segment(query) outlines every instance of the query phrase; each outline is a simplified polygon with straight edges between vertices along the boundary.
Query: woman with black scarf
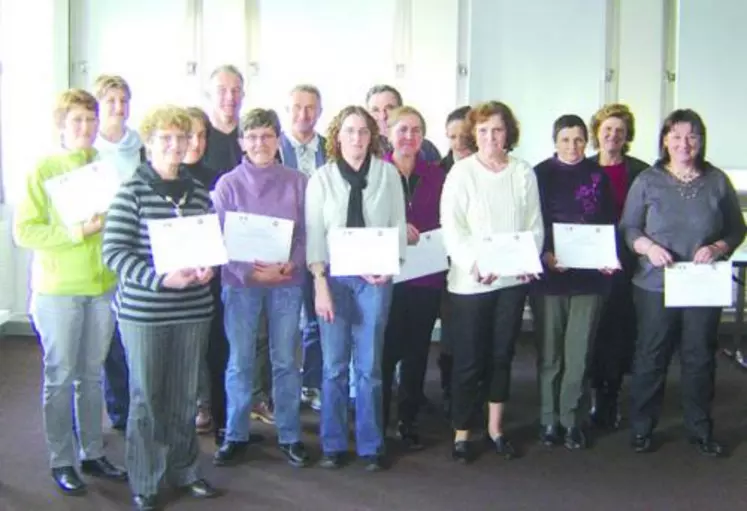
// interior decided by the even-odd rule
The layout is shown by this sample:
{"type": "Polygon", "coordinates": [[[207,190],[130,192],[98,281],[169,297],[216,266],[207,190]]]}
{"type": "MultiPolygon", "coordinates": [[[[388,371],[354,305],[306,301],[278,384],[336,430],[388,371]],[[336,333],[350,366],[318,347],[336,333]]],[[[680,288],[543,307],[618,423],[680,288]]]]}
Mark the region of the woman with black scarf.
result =
{"type": "Polygon", "coordinates": [[[349,388],[348,366],[353,349],[357,393],[355,402],[356,438],[357,453],[363,460],[368,471],[377,471],[384,467],[384,439],[382,423],[382,351],[392,292],[391,276],[372,276],[334,277],[328,275],[329,255],[327,236],[332,228],[382,227],[398,227],[400,232],[400,253],[403,258],[407,244],[404,196],[398,172],[393,165],[381,159],[379,132],[375,120],[362,107],[348,106],[337,115],[330,125],[327,141],[328,163],[318,169],[309,181],[306,198],[307,252],[308,267],[314,278],[316,312],[319,318],[323,358],[322,404],[320,430],[323,455],[320,465],[326,468],[339,468],[344,462],[348,447],[347,405],[349,388]]]}
{"type": "Polygon", "coordinates": [[[148,161],[138,167],[133,178],[124,183],[112,203],[104,227],[103,260],[120,277],[115,306],[130,373],[130,407],[126,432],[126,462],[136,510],[158,510],[157,494],[162,479],[198,498],[214,497],[217,492],[200,476],[198,464],[199,449],[194,423],[197,406],[198,371],[202,347],[209,332],[214,306],[209,284],[213,276],[213,268],[195,268],[159,275],[155,270],[147,224],[148,220],[207,214],[211,208],[209,193],[181,164],[187,150],[192,121],[185,110],[175,107],[161,107],[146,115],[141,127],[141,136],[148,150],[148,161]]]}

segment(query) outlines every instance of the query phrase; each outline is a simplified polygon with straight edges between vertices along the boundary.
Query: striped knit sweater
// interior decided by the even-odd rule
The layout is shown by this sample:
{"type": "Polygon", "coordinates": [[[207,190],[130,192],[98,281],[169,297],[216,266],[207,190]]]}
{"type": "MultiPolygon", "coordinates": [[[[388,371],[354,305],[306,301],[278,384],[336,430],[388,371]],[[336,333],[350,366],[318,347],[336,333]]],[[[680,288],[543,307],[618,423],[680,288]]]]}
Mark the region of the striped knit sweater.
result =
{"type": "MultiPolygon", "coordinates": [[[[165,288],[162,283],[166,275],[159,275],[155,272],[147,224],[147,220],[172,218],[176,216],[173,204],[154,191],[150,183],[151,176],[156,179],[155,172],[144,163],[134,176],[123,184],[111,205],[105,222],[103,240],[103,256],[105,264],[119,275],[119,284],[115,300],[115,310],[118,320],[158,325],[191,322],[211,319],[213,314],[213,298],[208,285],[191,287],[179,290],[165,288]]],[[[181,209],[183,216],[206,214],[212,209],[208,191],[181,168],[179,178],[193,180],[193,189],[186,203],[181,209]]]]}

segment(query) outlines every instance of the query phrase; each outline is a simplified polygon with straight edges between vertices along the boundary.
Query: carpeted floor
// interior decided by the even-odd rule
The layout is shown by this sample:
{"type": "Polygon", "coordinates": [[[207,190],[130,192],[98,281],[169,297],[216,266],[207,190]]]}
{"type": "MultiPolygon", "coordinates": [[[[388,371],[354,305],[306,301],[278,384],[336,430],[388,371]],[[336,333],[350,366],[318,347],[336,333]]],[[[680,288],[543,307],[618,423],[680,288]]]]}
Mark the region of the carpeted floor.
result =
{"type": "MultiPolygon", "coordinates": [[[[507,462],[487,453],[469,467],[458,466],[450,460],[449,430],[445,421],[435,416],[422,418],[428,449],[414,454],[401,453],[392,441],[393,466],[388,472],[369,474],[356,464],[335,472],[317,468],[293,469],[282,460],[271,439],[256,447],[246,465],[217,469],[209,462],[215,445],[207,438],[202,439],[203,465],[206,476],[226,493],[220,499],[202,503],[167,491],[168,509],[191,510],[358,510],[362,511],[405,510],[572,510],[576,511],[651,510],[747,510],[747,446],[744,441],[746,434],[747,375],[720,358],[715,413],[717,436],[728,446],[730,454],[726,459],[704,459],[686,443],[681,425],[676,364],[670,378],[666,412],[657,438],[662,444],[656,453],[638,456],[629,450],[627,430],[596,438],[594,448],[584,452],[567,452],[562,448],[546,450],[536,444],[537,403],[533,350],[528,342],[523,342],[517,353],[508,431],[525,453],[521,459],[507,462]]],[[[92,481],[86,497],[61,497],[49,475],[40,419],[40,354],[32,339],[3,339],[0,343],[0,511],[54,510],[105,511],[131,509],[127,485],[92,481]]],[[[110,459],[122,461],[123,437],[105,428],[110,459]]],[[[315,414],[309,410],[304,413],[307,443],[318,456],[315,414]]],[[[428,394],[436,400],[439,394],[437,370],[433,362],[429,373],[428,394]]],[[[256,429],[272,438],[272,428],[258,425],[256,429]]]]}

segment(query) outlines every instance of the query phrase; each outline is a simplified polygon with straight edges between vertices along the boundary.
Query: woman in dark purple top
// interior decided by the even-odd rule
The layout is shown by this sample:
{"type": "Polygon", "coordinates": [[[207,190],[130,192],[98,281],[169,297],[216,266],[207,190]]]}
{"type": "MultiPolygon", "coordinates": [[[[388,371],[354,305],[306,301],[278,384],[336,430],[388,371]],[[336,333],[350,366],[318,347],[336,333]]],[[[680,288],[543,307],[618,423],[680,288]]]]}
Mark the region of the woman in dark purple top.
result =
{"type": "Polygon", "coordinates": [[[591,342],[594,337],[599,312],[608,287],[613,269],[595,270],[567,269],[558,266],[554,253],[553,223],[592,224],[615,225],[616,217],[612,192],[607,176],[599,166],[583,156],[589,134],[582,119],[574,115],[563,115],[554,122],[553,135],[557,152],[555,156],[537,165],[536,170],[545,230],[545,241],[542,258],[545,274],[533,284],[535,324],[538,328],[538,368],[540,384],[541,422],[540,438],[543,444],[550,446],[560,442],[561,427],[565,433],[565,446],[572,450],[585,448],[588,444],[583,430],[584,406],[587,401],[587,358],[591,342]]]}
{"type": "MultiPolygon", "coordinates": [[[[383,428],[388,427],[393,380],[396,364],[401,361],[400,382],[397,395],[398,401],[398,436],[410,450],[422,448],[416,426],[416,420],[423,393],[423,387],[432,332],[439,312],[445,280],[445,273],[439,273],[399,283],[394,286],[392,303],[385,335],[382,368],[383,392],[383,428]]],[[[425,123],[421,114],[412,107],[401,107],[391,113],[389,119],[390,135],[393,151],[384,158],[396,166],[400,173],[406,204],[408,244],[416,245],[422,234],[440,227],[440,217],[439,204],[446,173],[435,163],[429,163],[418,156],[425,132],[425,123]]]]}

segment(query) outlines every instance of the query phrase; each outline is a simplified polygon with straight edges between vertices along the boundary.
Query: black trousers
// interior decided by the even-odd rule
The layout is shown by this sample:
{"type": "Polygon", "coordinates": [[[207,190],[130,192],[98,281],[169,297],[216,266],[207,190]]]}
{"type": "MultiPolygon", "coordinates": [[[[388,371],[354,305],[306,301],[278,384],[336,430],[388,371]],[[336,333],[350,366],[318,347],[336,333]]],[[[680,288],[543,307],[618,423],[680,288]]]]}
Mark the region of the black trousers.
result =
{"type": "Polygon", "coordinates": [[[471,295],[451,294],[449,298],[451,309],[450,332],[452,336],[453,369],[452,390],[452,423],[455,430],[469,430],[480,426],[478,416],[483,404],[480,389],[480,382],[484,381],[488,402],[501,403],[508,400],[510,391],[511,368],[516,340],[520,332],[528,288],[527,284],[479,294],[471,295]]]}
{"type": "Polygon", "coordinates": [[[612,278],[611,288],[603,303],[596,334],[592,347],[589,370],[591,386],[597,389],[608,387],[619,389],[625,374],[630,373],[637,334],[635,308],[633,301],[633,286],[629,275],[625,272],[618,272],[612,278]]]}
{"type": "Polygon", "coordinates": [[[701,438],[708,437],[712,434],[711,408],[714,395],[714,387],[718,328],[721,314],[721,308],[664,308],[664,293],[647,291],[636,287],[634,293],[638,323],[638,334],[631,381],[631,422],[634,435],[648,435],[654,430],[661,414],[667,371],[674,351],[679,346],[681,369],[681,395],[685,425],[690,435],[701,438]]]}
{"type": "Polygon", "coordinates": [[[391,308],[385,334],[382,362],[383,408],[383,428],[388,427],[392,397],[392,387],[396,365],[401,361],[400,380],[397,396],[398,420],[410,424],[415,422],[422,401],[423,389],[432,334],[441,303],[442,290],[438,288],[420,287],[399,283],[394,286],[391,308]]]}
{"type": "Polygon", "coordinates": [[[216,442],[222,442],[222,433],[225,427],[227,418],[226,409],[225,375],[229,354],[229,347],[224,328],[224,320],[223,303],[221,297],[221,285],[219,275],[217,275],[211,284],[211,288],[213,295],[215,312],[210,327],[207,354],[207,362],[209,375],[211,412],[215,426],[216,442]]]}

